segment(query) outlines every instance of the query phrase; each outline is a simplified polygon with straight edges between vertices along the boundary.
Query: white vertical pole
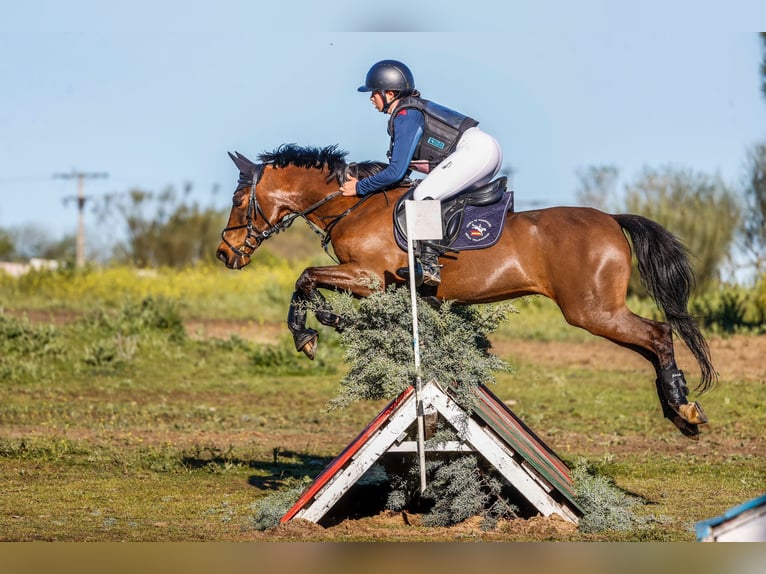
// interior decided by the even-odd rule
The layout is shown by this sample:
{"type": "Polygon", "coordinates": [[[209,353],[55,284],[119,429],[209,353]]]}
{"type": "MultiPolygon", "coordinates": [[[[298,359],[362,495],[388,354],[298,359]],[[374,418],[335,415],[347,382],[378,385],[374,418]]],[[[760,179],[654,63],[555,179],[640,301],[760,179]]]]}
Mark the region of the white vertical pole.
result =
{"type": "Polygon", "coordinates": [[[417,289],[415,273],[414,242],[419,239],[442,239],[440,202],[436,200],[418,201],[408,200],[405,205],[407,222],[409,279],[411,296],[414,361],[416,375],[415,390],[417,421],[417,438],[420,478],[420,489],[422,494],[426,488],[426,470],[424,438],[424,408],[422,398],[422,379],[420,367],[420,351],[417,310],[417,289]]]}
{"type": "Polygon", "coordinates": [[[412,311],[412,323],[414,358],[414,362],[416,377],[415,394],[416,402],[417,424],[417,439],[420,475],[420,487],[421,493],[425,491],[426,487],[426,471],[424,437],[424,410],[421,396],[422,392],[422,380],[420,368],[419,334],[418,327],[417,304],[417,290],[415,274],[414,249],[414,241],[408,233],[408,262],[410,278],[411,305],[412,311]]]}

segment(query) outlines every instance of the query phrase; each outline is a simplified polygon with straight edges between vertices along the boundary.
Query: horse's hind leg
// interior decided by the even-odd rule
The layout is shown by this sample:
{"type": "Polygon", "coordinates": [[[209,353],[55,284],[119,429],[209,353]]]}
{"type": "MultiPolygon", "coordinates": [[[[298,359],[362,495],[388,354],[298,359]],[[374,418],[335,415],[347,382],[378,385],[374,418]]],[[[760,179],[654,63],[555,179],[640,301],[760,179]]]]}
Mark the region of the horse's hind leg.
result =
{"type": "Polygon", "coordinates": [[[580,304],[576,306],[576,312],[564,305],[560,305],[565,317],[570,324],[583,328],[594,334],[605,338],[619,345],[630,349],[644,357],[654,366],[656,375],[656,386],[664,416],[673,422],[683,435],[695,439],[699,434],[698,425],[708,422],[700,405],[687,402],[688,389],[682,372],[677,368],[674,355],[672,330],[669,324],[644,318],[634,314],[623,304],[616,311],[610,312],[603,311],[595,312],[584,310],[580,304]]]}
{"type": "Polygon", "coordinates": [[[688,390],[683,371],[677,368],[674,360],[670,365],[658,371],[656,382],[657,391],[663,411],[664,416],[673,422],[683,434],[694,438],[699,434],[698,425],[709,422],[700,403],[687,401],[688,390]]]}

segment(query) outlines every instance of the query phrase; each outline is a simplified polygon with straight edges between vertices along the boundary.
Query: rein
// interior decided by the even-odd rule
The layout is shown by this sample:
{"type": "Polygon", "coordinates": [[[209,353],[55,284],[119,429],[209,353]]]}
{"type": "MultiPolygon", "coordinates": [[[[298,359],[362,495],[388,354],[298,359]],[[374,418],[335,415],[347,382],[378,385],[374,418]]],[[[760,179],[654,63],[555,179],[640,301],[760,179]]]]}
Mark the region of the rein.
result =
{"type": "MultiPolygon", "coordinates": [[[[304,218],[309,226],[320,238],[322,248],[329,257],[338,264],[340,264],[339,260],[333,255],[329,251],[328,247],[331,242],[330,234],[335,225],[343,218],[347,216],[373,195],[372,193],[361,197],[352,207],[339,214],[326,216],[317,216],[321,221],[331,220],[324,229],[316,225],[306,218],[304,218]]],[[[333,197],[340,192],[336,192],[327,198],[328,199],[333,197]]]]}
{"type": "Polygon", "coordinates": [[[221,234],[222,241],[238,256],[250,256],[260,245],[264,241],[288,228],[297,218],[301,217],[307,222],[311,229],[321,237],[321,243],[324,250],[333,260],[338,261],[329,252],[328,247],[330,243],[330,231],[338,221],[358,207],[368,196],[363,197],[353,206],[340,214],[319,217],[323,220],[332,220],[324,230],[305,217],[340,195],[340,191],[334,192],[303,210],[289,214],[273,224],[268,220],[258,202],[256,194],[256,186],[260,178],[263,165],[254,175],[250,184],[249,198],[245,224],[230,226],[224,228],[221,234]],[[240,247],[234,246],[226,237],[227,232],[243,229],[247,229],[245,240],[240,247]],[[256,230],[255,223],[259,216],[267,223],[268,228],[264,230],[256,230]]]}

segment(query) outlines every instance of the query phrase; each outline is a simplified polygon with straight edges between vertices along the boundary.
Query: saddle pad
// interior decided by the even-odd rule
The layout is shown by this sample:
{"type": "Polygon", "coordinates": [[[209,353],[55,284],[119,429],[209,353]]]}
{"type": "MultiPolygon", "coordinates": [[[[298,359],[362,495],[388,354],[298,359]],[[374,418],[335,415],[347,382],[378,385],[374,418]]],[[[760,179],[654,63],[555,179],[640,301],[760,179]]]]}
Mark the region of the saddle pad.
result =
{"type": "MultiPolygon", "coordinates": [[[[506,191],[501,200],[489,206],[466,206],[463,217],[461,226],[452,245],[443,245],[451,250],[458,251],[480,249],[492,246],[498,241],[503,230],[506,217],[506,213],[513,210],[513,191],[506,191]]],[[[407,250],[407,239],[401,235],[395,227],[394,232],[397,243],[402,250],[407,250]]]]}

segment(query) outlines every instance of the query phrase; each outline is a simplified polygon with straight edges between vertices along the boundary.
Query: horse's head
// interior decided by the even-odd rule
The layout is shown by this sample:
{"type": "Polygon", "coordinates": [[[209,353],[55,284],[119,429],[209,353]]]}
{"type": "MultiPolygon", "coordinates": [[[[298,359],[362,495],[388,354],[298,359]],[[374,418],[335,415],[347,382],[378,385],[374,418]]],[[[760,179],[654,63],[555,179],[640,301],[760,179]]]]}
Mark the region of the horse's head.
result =
{"type": "Polygon", "coordinates": [[[229,269],[238,269],[247,265],[250,261],[251,255],[265,238],[263,231],[259,230],[259,218],[262,228],[265,221],[267,226],[271,227],[265,219],[256,197],[255,189],[264,169],[263,164],[254,163],[236,151],[236,155],[228,153],[239,170],[240,174],[237,187],[234,193],[231,210],[227,224],[221,235],[221,242],[217,250],[217,256],[229,269]]]}
{"type": "Polygon", "coordinates": [[[258,158],[261,163],[254,163],[240,153],[228,154],[239,170],[239,179],[227,225],[222,232],[222,239],[217,251],[217,256],[228,268],[239,269],[249,264],[252,254],[264,240],[285,229],[298,217],[306,217],[330,200],[340,195],[338,187],[345,179],[348,166],[345,161],[345,152],[338,150],[336,146],[321,148],[302,147],[287,143],[271,153],[260,154],[258,158]],[[296,176],[295,167],[303,174],[311,173],[319,176],[312,179],[296,176]]]}

